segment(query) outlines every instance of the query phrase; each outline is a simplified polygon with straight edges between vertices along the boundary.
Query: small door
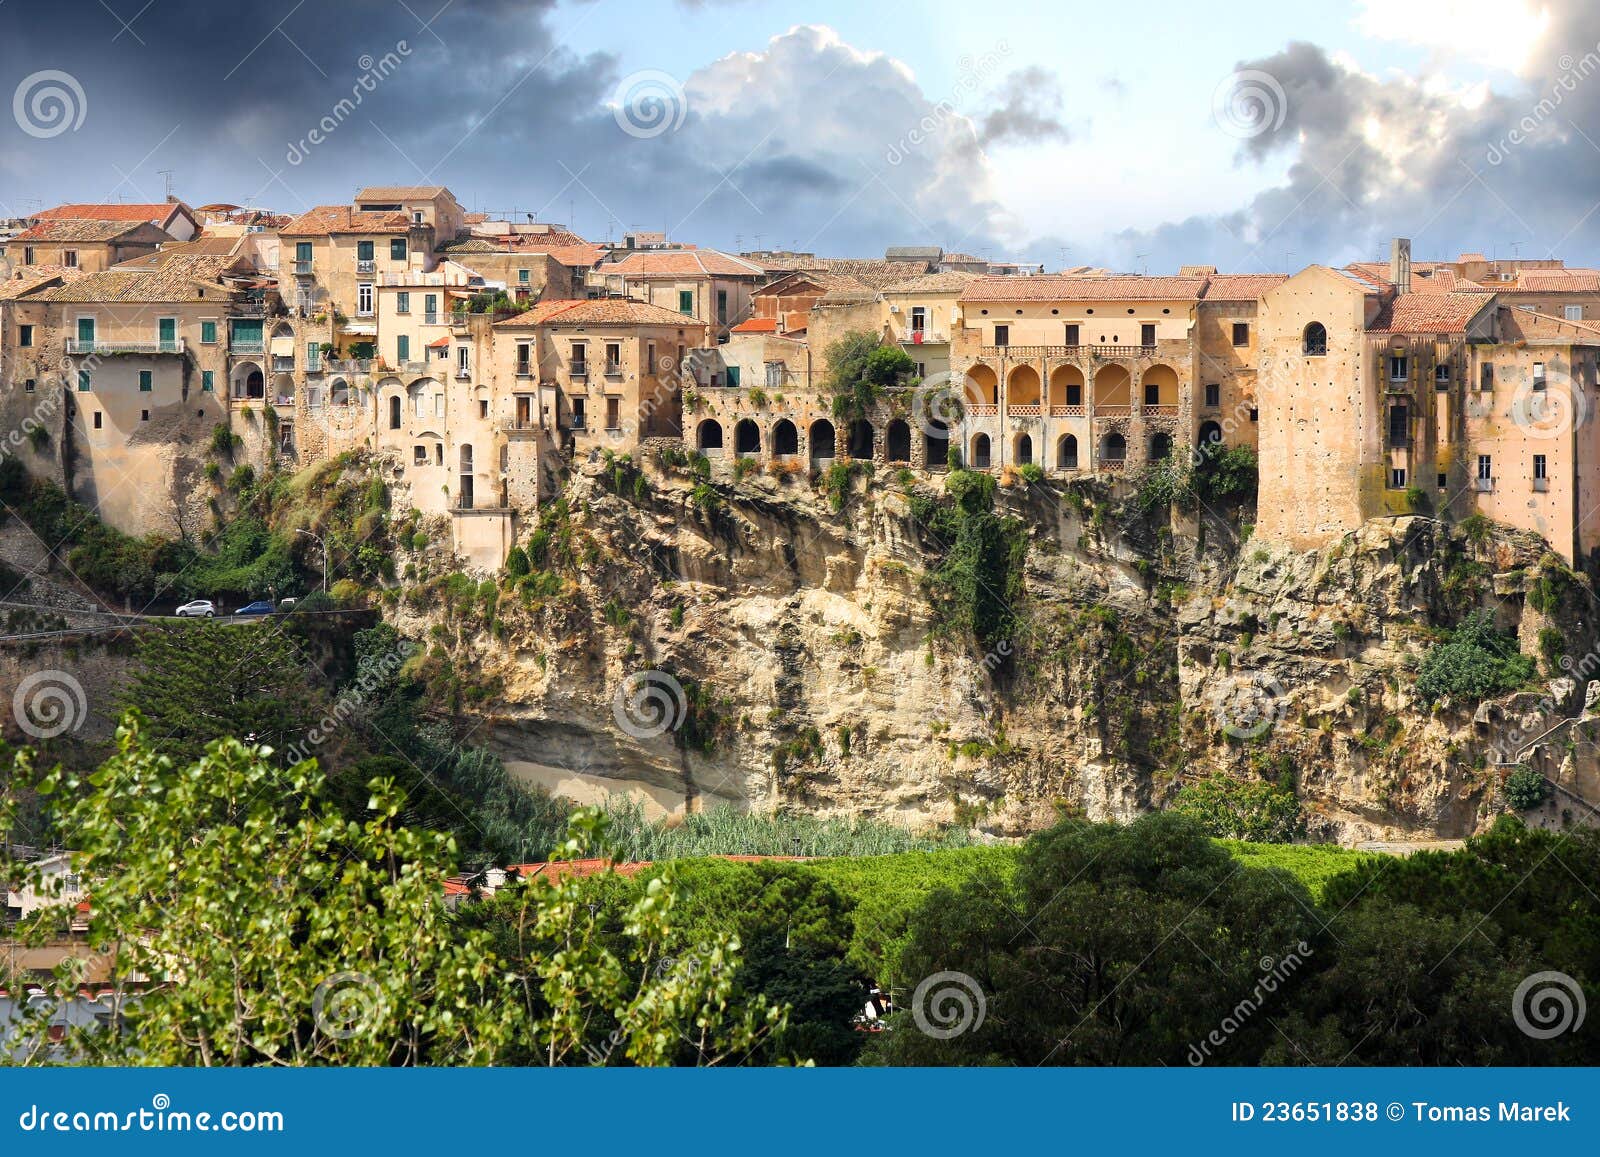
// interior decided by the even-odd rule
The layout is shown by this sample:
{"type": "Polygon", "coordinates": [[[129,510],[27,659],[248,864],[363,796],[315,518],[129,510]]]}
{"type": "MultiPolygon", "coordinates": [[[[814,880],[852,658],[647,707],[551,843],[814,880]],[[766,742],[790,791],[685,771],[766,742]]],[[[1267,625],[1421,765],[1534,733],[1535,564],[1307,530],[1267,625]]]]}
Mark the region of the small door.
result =
{"type": "Polygon", "coordinates": [[[524,395],[516,397],[516,424],[518,428],[526,428],[531,426],[531,400],[529,396],[524,395]]]}

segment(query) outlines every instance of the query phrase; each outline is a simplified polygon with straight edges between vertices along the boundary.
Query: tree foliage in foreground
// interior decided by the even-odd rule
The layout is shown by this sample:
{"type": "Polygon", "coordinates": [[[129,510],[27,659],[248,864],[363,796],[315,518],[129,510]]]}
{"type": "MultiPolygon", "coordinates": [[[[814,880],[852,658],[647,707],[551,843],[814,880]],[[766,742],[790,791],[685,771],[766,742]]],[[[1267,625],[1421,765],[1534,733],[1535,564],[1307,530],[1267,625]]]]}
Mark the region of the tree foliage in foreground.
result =
{"type": "MultiPolygon", "coordinates": [[[[512,960],[497,955],[493,937],[458,920],[443,904],[443,882],[456,853],[450,837],[400,826],[401,799],[389,780],[373,780],[367,821],[345,819],[323,799],[324,778],[313,760],[282,768],[267,749],[224,738],[189,762],[156,751],[142,719],[131,713],[118,730],[116,754],[86,779],[57,768],[39,784],[59,807],[59,828],[88,864],[90,948],[107,955],[115,978],[143,975],[158,981],[106,1029],[76,1030],[57,1050],[44,1047],[51,1007],[17,1031],[40,1046],[21,1059],[145,1065],[489,1064],[511,1057],[548,1064],[591,1064],[602,1043],[613,1063],[664,1064],[679,1059],[679,1041],[693,1039],[702,1063],[741,1057],[784,1020],[780,1008],[733,992],[742,957],[736,936],[722,933],[697,948],[704,968],[658,969],[673,931],[674,884],[665,877],[624,906],[620,939],[602,940],[593,913],[613,877],[523,884],[508,898],[527,937],[512,960]],[[506,987],[541,994],[537,1001],[502,1000],[506,987]],[[600,1024],[614,1025],[614,1040],[596,1036],[600,1024]]],[[[603,834],[598,819],[584,812],[559,854],[586,855],[603,834]]],[[[56,977],[58,992],[72,993],[79,976],[66,967],[56,977]]],[[[20,756],[14,784],[35,779],[20,756]]],[[[0,831],[9,826],[12,800],[0,810],[0,831]]],[[[21,866],[0,863],[0,873],[14,879],[21,866]]],[[[51,912],[31,931],[48,934],[51,912]]]]}

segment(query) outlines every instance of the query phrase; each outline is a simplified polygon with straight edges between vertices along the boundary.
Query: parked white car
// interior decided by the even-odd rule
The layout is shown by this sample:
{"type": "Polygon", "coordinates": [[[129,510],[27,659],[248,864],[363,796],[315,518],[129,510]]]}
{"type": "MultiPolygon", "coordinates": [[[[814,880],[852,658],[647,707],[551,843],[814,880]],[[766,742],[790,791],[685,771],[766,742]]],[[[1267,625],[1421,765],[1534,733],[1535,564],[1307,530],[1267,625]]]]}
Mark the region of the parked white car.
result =
{"type": "Polygon", "coordinates": [[[177,607],[175,614],[179,617],[202,617],[209,618],[214,617],[216,612],[214,604],[207,600],[194,600],[177,607]]]}

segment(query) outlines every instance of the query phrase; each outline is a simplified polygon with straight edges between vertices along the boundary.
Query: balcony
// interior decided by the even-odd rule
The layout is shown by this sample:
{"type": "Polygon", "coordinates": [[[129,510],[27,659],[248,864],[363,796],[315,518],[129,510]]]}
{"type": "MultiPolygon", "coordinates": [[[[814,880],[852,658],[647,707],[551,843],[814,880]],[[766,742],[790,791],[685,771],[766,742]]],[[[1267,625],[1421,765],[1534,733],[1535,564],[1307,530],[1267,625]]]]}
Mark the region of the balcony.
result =
{"type": "Polygon", "coordinates": [[[1145,416],[1156,417],[1176,417],[1179,413],[1179,406],[1174,404],[1157,404],[1147,403],[1140,408],[1145,416]]]}
{"type": "Polygon", "coordinates": [[[569,376],[575,380],[587,380],[588,376],[588,368],[586,364],[580,363],[574,363],[569,370],[569,376]]]}
{"type": "Polygon", "coordinates": [[[271,370],[275,373],[292,373],[294,369],[294,355],[284,356],[274,355],[271,360],[271,370]]]}
{"type": "Polygon", "coordinates": [[[312,276],[314,271],[313,267],[314,263],[310,260],[297,260],[293,263],[295,276],[312,276]]]}
{"type": "Polygon", "coordinates": [[[1549,492],[1549,482],[1548,478],[1534,478],[1532,481],[1532,492],[1539,493],[1549,492]]]}
{"type": "Polygon", "coordinates": [[[183,354],[186,350],[186,339],[177,338],[165,341],[143,341],[66,339],[66,353],[70,355],[134,355],[183,354]]]}
{"type": "Polygon", "coordinates": [[[980,347],[981,356],[990,358],[999,357],[1027,360],[1042,358],[1065,358],[1081,356],[1086,353],[1096,358],[1130,358],[1155,356],[1159,348],[1155,345],[1008,345],[987,345],[980,347]]]}
{"type": "Polygon", "coordinates": [[[1480,477],[1475,480],[1477,491],[1483,493],[1492,493],[1495,488],[1495,480],[1491,477],[1480,477]]]}
{"type": "Polygon", "coordinates": [[[518,362],[515,368],[515,376],[519,378],[530,378],[534,375],[531,363],[525,362],[518,362]]]}
{"type": "Polygon", "coordinates": [[[520,420],[513,418],[502,420],[497,427],[501,432],[511,436],[527,436],[538,433],[540,429],[539,424],[531,418],[520,420]]]}
{"type": "Polygon", "coordinates": [[[1082,405],[1063,405],[1050,407],[1050,417],[1081,417],[1085,416],[1086,408],[1082,405]]]}
{"type": "Polygon", "coordinates": [[[424,313],[423,324],[431,326],[440,324],[440,314],[436,311],[429,311],[424,313]]]}
{"type": "Polygon", "coordinates": [[[472,376],[471,367],[462,366],[458,366],[455,371],[454,377],[458,380],[470,380],[472,376]]]}
{"type": "Polygon", "coordinates": [[[999,407],[995,404],[970,404],[965,407],[966,414],[975,417],[991,417],[998,415],[999,407]]]}
{"type": "Polygon", "coordinates": [[[328,359],[325,364],[329,373],[369,373],[372,366],[372,359],[328,359]]]}
{"type": "Polygon", "coordinates": [[[618,378],[622,377],[623,371],[623,366],[619,363],[608,363],[605,368],[605,376],[609,378],[618,378]]]}
{"type": "Polygon", "coordinates": [[[1097,464],[1098,468],[1105,471],[1118,472],[1123,472],[1126,464],[1126,459],[1102,459],[1097,464]]]}
{"type": "Polygon", "coordinates": [[[376,264],[375,260],[356,260],[356,274],[373,274],[376,270],[376,264]]]}
{"type": "Polygon", "coordinates": [[[246,339],[234,338],[230,341],[229,350],[230,355],[249,356],[255,356],[263,354],[266,348],[264,339],[246,339]]]}
{"type": "Polygon", "coordinates": [[[1126,417],[1132,415],[1132,407],[1128,405],[1101,405],[1097,404],[1094,408],[1094,416],[1099,417],[1126,417]]]}
{"type": "Polygon", "coordinates": [[[1040,405],[1036,404],[1013,405],[1008,403],[1006,410],[1009,417],[1036,418],[1041,416],[1042,410],[1040,405]]]}
{"type": "Polygon", "coordinates": [[[947,334],[930,330],[917,330],[913,329],[905,333],[898,339],[900,344],[908,346],[927,345],[939,345],[948,344],[949,338],[947,334]]]}

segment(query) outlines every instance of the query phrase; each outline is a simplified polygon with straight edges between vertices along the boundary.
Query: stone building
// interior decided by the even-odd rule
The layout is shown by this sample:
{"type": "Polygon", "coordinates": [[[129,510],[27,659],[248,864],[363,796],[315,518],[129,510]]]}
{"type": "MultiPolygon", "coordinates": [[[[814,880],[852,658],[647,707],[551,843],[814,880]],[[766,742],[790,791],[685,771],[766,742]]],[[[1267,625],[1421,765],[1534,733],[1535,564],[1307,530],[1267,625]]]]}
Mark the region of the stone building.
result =
{"type": "Polygon", "coordinates": [[[625,251],[595,267],[588,275],[587,286],[590,296],[619,297],[646,302],[712,326],[717,340],[724,340],[733,326],[751,316],[751,295],[767,275],[761,266],[713,249],[662,249],[625,251]]]}

